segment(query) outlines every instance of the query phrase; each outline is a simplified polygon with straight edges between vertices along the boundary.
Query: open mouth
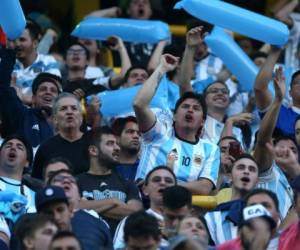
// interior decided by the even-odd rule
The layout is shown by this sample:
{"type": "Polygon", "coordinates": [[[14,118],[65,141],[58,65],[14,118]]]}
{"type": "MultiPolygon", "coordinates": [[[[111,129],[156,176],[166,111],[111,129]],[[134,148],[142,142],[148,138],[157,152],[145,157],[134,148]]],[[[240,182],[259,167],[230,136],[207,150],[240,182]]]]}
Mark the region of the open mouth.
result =
{"type": "Polygon", "coordinates": [[[188,122],[192,122],[193,120],[193,116],[189,114],[186,114],[185,116],[185,120],[188,122]]]}
{"type": "Polygon", "coordinates": [[[79,57],[76,55],[74,55],[71,60],[73,61],[71,62],[79,62],[80,61],[80,57],[79,57]]]}
{"type": "Polygon", "coordinates": [[[43,100],[48,103],[51,103],[52,101],[52,97],[46,96],[48,97],[44,97],[43,100]]]}
{"type": "Polygon", "coordinates": [[[115,158],[118,158],[119,157],[119,153],[118,152],[114,152],[113,154],[112,152],[112,156],[115,158]]]}
{"type": "Polygon", "coordinates": [[[157,192],[162,195],[163,194],[164,188],[162,188],[157,191],[157,192]]]}
{"type": "Polygon", "coordinates": [[[145,12],[144,9],[139,9],[138,11],[138,15],[141,16],[143,16],[145,12]]]}
{"type": "Polygon", "coordinates": [[[15,152],[10,152],[8,155],[9,160],[14,160],[16,157],[17,156],[15,152]]]}
{"type": "Polygon", "coordinates": [[[219,97],[214,98],[214,101],[217,101],[226,102],[226,98],[222,97],[219,96],[219,97]]]}
{"type": "Polygon", "coordinates": [[[75,120],[74,117],[70,116],[66,118],[66,121],[69,123],[75,122],[73,121],[75,120]]]}
{"type": "Polygon", "coordinates": [[[69,184],[65,184],[64,186],[63,184],[63,188],[65,192],[67,192],[71,190],[71,188],[69,184]]]}
{"type": "Polygon", "coordinates": [[[250,182],[250,178],[246,177],[242,177],[241,180],[242,182],[249,183],[250,182]]]}

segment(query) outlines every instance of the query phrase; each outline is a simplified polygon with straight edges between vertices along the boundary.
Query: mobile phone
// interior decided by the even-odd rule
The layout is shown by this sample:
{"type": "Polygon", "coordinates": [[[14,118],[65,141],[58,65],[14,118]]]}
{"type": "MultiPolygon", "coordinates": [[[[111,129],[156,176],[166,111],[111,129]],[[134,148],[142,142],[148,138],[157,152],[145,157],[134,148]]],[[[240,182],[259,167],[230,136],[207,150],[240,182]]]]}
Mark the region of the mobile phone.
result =
{"type": "Polygon", "coordinates": [[[229,155],[230,155],[236,159],[237,158],[242,154],[242,150],[239,142],[235,141],[231,142],[229,144],[229,155]]]}
{"type": "Polygon", "coordinates": [[[166,56],[166,62],[170,64],[175,64],[176,62],[172,57],[168,56],[166,56]]]}

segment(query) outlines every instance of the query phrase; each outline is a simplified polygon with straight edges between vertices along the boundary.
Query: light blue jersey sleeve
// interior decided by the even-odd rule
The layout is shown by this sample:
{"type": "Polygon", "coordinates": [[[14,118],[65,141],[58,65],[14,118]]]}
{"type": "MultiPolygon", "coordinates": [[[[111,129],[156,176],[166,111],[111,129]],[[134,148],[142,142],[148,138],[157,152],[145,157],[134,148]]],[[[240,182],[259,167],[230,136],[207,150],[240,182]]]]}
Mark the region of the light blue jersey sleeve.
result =
{"type": "Polygon", "coordinates": [[[142,139],[144,144],[154,143],[163,138],[167,131],[167,123],[162,122],[160,118],[159,120],[156,116],[156,120],[154,126],[149,130],[142,134],[142,139]]]}
{"type": "Polygon", "coordinates": [[[125,248],[124,233],[124,228],[127,217],[125,217],[125,218],[121,220],[117,227],[113,240],[113,245],[114,249],[121,249],[125,248]]]}
{"type": "Polygon", "coordinates": [[[231,240],[237,237],[237,226],[234,225],[231,221],[226,219],[226,217],[228,213],[228,211],[212,211],[214,212],[210,212],[206,213],[205,218],[208,228],[211,237],[215,244],[218,245],[223,243],[226,241],[231,240]]]}
{"type": "Polygon", "coordinates": [[[279,201],[279,205],[280,219],[283,220],[286,216],[293,203],[293,191],[289,184],[289,183],[285,175],[279,167],[273,161],[273,163],[272,167],[268,170],[264,172],[259,175],[259,181],[257,185],[258,187],[266,189],[271,191],[275,193],[276,194],[279,201]]]}
{"type": "Polygon", "coordinates": [[[200,174],[198,179],[203,178],[209,179],[212,183],[216,186],[219,174],[220,163],[220,159],[221,155],[220,154],[220,150],[218,146],[210,143],[205,143],[204,147],[204,151],[207,156],[206,157],[203,169],[200,173],[200,174]]]}
{"type": "Polygon", "coordinates": [[[159,141],[163,139],[167,132],[167,123],[161,122],[160,119],[156,119],[156,121],[153,127],[142,135],[141,155],[139,165],[136,174],[135,180],[144,179],[147,173],[154,167],[152,163],[156,161],[156,155],[159,151],[159,141]]]}

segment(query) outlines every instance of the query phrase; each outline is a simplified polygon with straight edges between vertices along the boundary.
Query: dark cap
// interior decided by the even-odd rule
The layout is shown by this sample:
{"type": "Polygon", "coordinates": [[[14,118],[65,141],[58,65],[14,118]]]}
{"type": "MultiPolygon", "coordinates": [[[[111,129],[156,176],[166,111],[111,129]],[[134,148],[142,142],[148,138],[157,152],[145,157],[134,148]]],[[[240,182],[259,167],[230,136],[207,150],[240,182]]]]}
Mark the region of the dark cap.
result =
{"type": "Polygon", "coordinates": [[[50,73],[44,72],[43,72],[36,76],[37,77],[33,80],[32,85],[32,91],[33,95],[35,95],[39,86],[40,85],[45,82],[49,82],[53,83],[57,87],[58,93],[62,92],[62,81],[61,77],[58,76],[50,73]]]}
{"type": "Polygon", "coordinates": [[[69,204],[68,199],[66,196],[63,188],[56,186],[46,186],[46,187],[42,189],[37,192],[35,198],[35,202],[36,208],[38,212],[42,211],[46,206],[57,202],[65,202],[63,203],[69,204]]]}
{"type": "Polygon", "coordinates": [[[244,225],[249,224],[252,219],[256,218],[261,217],[267,220],[270,224],[271,229],[276,228],[277,225],[275,221],[272,217],[270,213],[263,205],[259,204],[254,204],[256,205],[249,206],[244,208],[243,211],[243,221],[242,225],[244,225]]]}
{"type": "Polygon", "coordinates": [[[293,180],[290,184],[291,186],[295,191],[300,193],[300,175],[297,176],[297,177],[293,179],[293,180]]]}

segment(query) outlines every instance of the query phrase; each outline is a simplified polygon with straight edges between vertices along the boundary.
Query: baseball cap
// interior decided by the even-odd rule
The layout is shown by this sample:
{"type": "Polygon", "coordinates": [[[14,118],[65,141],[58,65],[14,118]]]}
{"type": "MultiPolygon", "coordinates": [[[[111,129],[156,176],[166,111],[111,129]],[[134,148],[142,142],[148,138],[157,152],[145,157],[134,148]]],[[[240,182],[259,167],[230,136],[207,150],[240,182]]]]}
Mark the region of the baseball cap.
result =
{"type": "Polygon", "coordinates": [[[43,72],[36,76],[37,77],[33,80],[32,85],[32,93],[35,95],[39,86],[40,85],[45,82],[50,82],[54,84],[57,87],[58,93],[62,92],[62,81],[61,77],[58,76],[47,72],[43,72]]]}
{"type": "Polygon", "coordinates": [[[256,204],[256,205],[249,206],[244,208],[243,211],[243,221],[242,225],[244,225],[250,223],[251,220],[255,218],[262,217],[266,219],[269,222],[272,229],[277,227],[275,220],[272,217],[270,213],[264,206],[260,204],[256,204]]]}
{"type": "Polygon", "coordinates": [[[35,202],[36,208],[38,212],[42,211],[46,206],[57,202],[64,202],[67,204],[69,204],[68,199],[66,196],[63,188],[56,186],[46,186],[46,187],[42,189],[37,192],[35,198],[35,202]]]}

